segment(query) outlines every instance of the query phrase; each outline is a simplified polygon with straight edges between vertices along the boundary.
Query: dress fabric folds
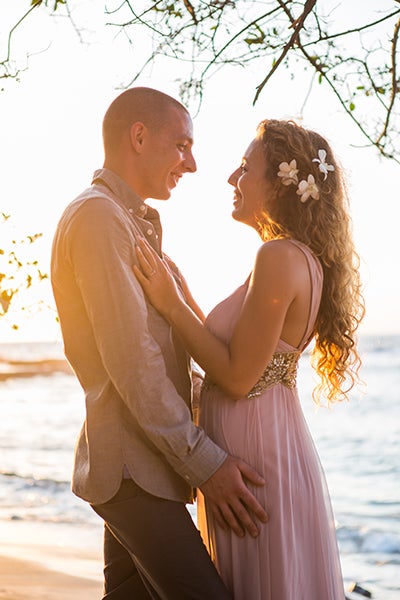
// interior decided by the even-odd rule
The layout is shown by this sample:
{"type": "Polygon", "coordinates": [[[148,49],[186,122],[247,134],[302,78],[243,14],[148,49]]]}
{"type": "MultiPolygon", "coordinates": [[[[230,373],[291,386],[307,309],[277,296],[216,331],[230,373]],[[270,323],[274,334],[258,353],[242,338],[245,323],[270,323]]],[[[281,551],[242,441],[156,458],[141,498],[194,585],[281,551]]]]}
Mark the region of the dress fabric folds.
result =
{"type": "MultiPolygon", "coordinates": [[[[265,487],[248,486],[269,513],[270,521],[262,526],[259,537],[254,539],[247,535],[240,539],[232,533],[223,531],[215,522],[200,492],[198,496],[198,524],[204,541],[225,583],[233,595],[234,600],[344,600],[344,591],[332,509],[323,471],[300,404],[297,388],[278,383],[252,397],[233,400],[215,385],[204,385],[200,405],[200,424],[214,441],[232,455],[241,458],[254,467],[267,480],[265,487]]],[[[308,325],[298,349],[280,340],[276,349],[276,353],[291,353],[303,350],[312,335],[321,297],[323,280],[321,266],[308,248],[299,242],[291,241],[303,252],[308,264],[312,290],[308,325]]],[[[247,291],[247,281],[212,310],[206,321],[206,326],[222,340],[229,341],[247,291]]]]}

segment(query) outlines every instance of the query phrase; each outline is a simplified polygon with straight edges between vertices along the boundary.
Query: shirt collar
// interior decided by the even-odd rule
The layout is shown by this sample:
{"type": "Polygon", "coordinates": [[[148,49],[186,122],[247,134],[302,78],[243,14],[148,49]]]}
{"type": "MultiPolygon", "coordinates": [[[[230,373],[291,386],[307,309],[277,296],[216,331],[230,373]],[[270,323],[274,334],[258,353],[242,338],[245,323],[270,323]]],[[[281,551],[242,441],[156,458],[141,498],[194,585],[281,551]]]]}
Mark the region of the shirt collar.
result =
{"type": "Polygon", "coordinates": [[[119,203],[123,204],[128,209],[130,213],[145,219],[149,208],[146,204],[145,204],[128,184],[124,180],[111,170],[106,168],[95,170],[93,177],[92,184],[99,183],[105,185],[112,191],[119,203]]]}
{"type": "MultiPolygon", "coordinates": [[[[159,252],[161,252],[162,234],[162,229],[159,212],[154,208],[145,204],[143,201],[125,181],[110,169],[103,168],[95,171],[92,180],[92,184],[101,184],[106,186],[113,194],[116,202],[123,205],[131,215],[139,219],[144,219],[141,223],[150,223],[155,233],[148,241],[159,252]]],[[[146,232],[142,225],[140,228],[146,232]]]]}

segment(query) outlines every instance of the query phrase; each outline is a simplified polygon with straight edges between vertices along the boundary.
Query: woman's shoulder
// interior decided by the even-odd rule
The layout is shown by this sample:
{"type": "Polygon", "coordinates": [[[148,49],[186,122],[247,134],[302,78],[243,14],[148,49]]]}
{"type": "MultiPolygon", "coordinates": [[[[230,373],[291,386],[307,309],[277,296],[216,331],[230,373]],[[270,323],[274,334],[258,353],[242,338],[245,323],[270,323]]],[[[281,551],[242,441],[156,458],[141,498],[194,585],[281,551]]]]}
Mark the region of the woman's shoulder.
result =
{"type": "Polygon", "coordinates": [[[286,281],[291,280],[295,281],[299,278],[304,277],[305,270],[309,270],[309,265],[315,262],[319,262],[314,257],[312,250],[302,243],[295,240],[287,239],[277,239],[264,242],[260,247],[257,253],[254,268],[254,274],[258,272],[262,276],[273,278],[278,281],[286,281]]]}
{"type": "Polygon", "coordinates": [[[302,243],[291,239],[281,238],[283,239],[268,240],[261,245],[257,253],[258,259],[265,260],[275,260],[278,258],[281,260],[286,259],[291,260],[295,259],[303,254],[305,249],[312,253],[310,249],[302,243]]]}

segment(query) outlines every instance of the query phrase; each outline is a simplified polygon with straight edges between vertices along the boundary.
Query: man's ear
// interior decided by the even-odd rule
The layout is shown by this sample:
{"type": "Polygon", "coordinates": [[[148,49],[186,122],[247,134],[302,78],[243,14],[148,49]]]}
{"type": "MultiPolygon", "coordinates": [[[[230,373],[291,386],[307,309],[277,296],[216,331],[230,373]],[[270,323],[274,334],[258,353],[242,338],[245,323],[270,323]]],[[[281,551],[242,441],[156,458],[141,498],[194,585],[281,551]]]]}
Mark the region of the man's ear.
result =
{"type": "Polygon", "coordinates": [[[147,134],[147,127],[141,122],[139,121],[132,124],[130,130],[130,141],[133,149],[140,155],[143,151],[144,144],[147,134]]]}

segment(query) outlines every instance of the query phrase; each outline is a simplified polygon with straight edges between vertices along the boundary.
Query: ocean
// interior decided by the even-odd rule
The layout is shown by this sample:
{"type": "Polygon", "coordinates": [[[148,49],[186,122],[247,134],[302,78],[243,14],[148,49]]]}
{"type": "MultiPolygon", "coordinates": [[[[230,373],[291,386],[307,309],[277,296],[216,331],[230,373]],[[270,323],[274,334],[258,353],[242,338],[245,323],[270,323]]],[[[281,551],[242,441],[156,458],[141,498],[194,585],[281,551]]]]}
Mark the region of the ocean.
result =
{"type": "MultiPolygon", "coordinates": [[[[307,354],[301,358],[298,383],[304,411],[325,471],[334,510],[345,585],[346,589],[356,581],[377,600],[400,600],[400,336],[364,336],[360,341],[363,363],[361,374],[365,387],[352,391],[350,401],[327,408],[316,409],[311,399],[314,378],[307,354]]],[[[99,568],[102,540],[102,523],[90,508],[70,492],[70,480],[74,444],[83,419],[84,404],[81,388],[65,362],[61,345],[56,343],[0,344],[0,548],[15,555],[25,546],[69,547],[71,552],[87,552],[88,560],[82,567],[88,576],[101,577],[99,568]]],[[[196,518],[195,507],[190,507],[191,515],[196,518]]]]}

